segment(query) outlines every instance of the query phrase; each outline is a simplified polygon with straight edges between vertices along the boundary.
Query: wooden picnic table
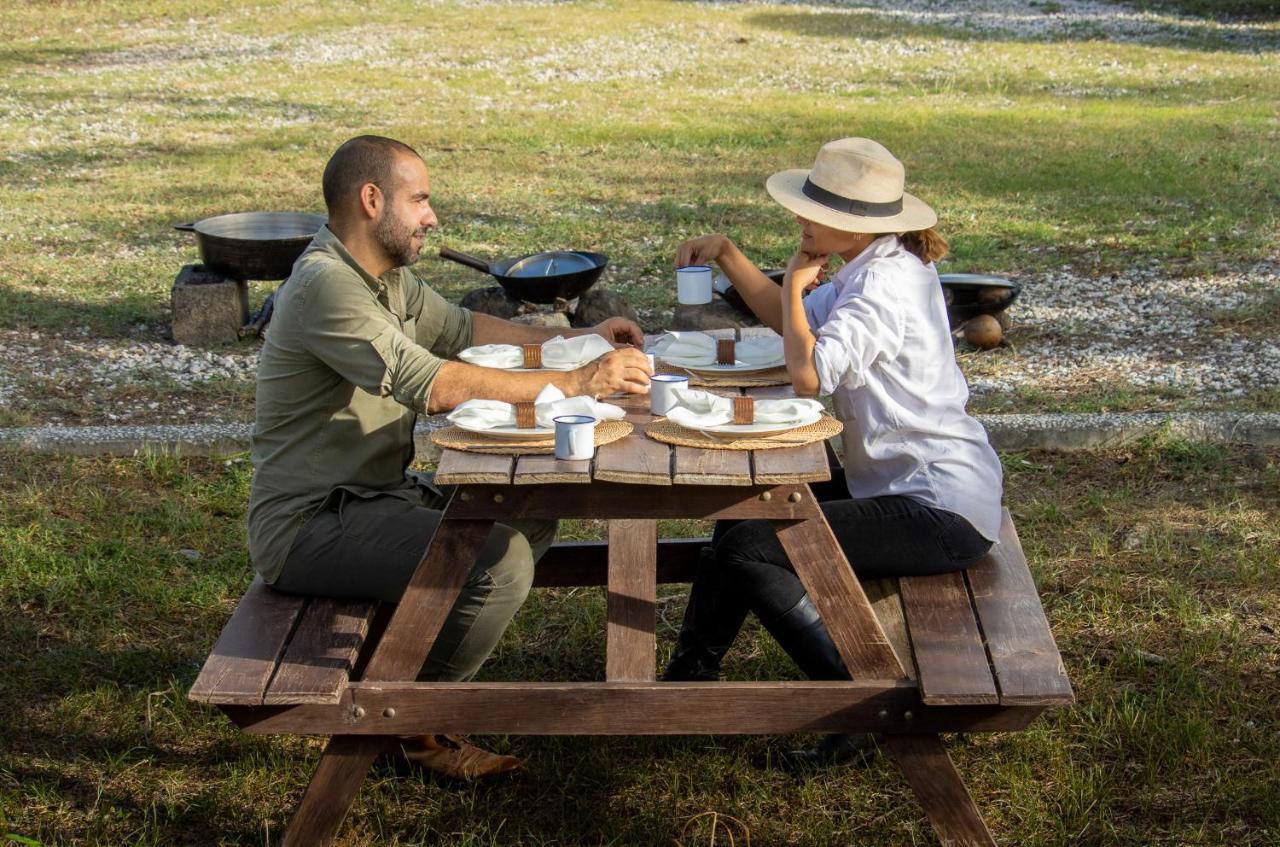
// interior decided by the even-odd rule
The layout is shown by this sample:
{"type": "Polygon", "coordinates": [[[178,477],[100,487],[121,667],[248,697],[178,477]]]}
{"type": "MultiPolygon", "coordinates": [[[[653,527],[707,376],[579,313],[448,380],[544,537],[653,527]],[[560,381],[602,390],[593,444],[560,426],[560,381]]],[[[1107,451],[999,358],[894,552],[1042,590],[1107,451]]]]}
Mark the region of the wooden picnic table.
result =
{"type": "MultiPolygon", "coordinates": [[[[1002,544],[968,574],[858,582],[807,484],[831,478],[826,444],[747,452],[671,446],[646,438],[647,398],[621,400],[636,431],[599,449],[594,460],[562,461],[548,455],[494,455],[444,450],[436,482],[458,486],[406,591],[380,634],[375,604],[286,597],[258,583],[245,596],[192,690],[191,698],[217,704],[248,732],[332,735],[286,835],[285,845],[330,844],[375,757],[399,736],[427,733],[578,734],[774,734],[847,731],[884,732],[883,748],[897,761],[944,844],[995,844],[937,734],[941,731],[1021,730],[1046,706],[1070,702],[1072,695],[1008,514],[1002,544]],[[853,677],[850,681],[656,682],[656,584],[689,580],[702,540],[658,540],[658,519],[770,519],[853,677]],[[608,585],[605,682],[414,682],[493,522],[514,518],[605,518],[608,542],[556,544],[538,565],[535,586],[608,585]]],[[[743,389],[755,397],[790,396],[790,387],[743,389]]]]}

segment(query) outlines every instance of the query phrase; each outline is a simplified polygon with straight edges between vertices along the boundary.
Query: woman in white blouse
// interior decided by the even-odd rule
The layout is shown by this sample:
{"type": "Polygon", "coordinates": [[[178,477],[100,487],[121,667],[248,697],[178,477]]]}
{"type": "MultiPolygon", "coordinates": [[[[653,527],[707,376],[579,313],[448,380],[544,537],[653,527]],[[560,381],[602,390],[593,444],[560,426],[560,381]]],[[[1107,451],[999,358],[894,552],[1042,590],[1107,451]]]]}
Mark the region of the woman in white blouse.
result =
{"type": "MultiPolygon", "coordinates": [[[[930,574],[963,569],[977,562],[997,539],[1001,520],[1002,470],[981,426],[964,411],[969,391],[955,360],[943,295],[933,263],[945,253],[948,245],[934,229],[937,217],[925,203],[904,191],[904,167],[882,145],[866,139],[846,138],[823,145],[812,168],[777,172],[766,183],[771,197],[796,215],[801,237],[781,288],[761,273],[726,236],[712,234],[687,241],[678,249],[677,266],[716,262],[761,321],[783,335],[788,373],[798,395],[832,395],[835,412],[844,424],[844,478],[814,488],[833,531],[859,577],[930,574]],[[828,284],[818,285],[818,275],[834,254],[846,261],[828,284]]],[[[717,679],[722,659],[750,610],[811,679],[848,678],[839,655],[767,520],[718,524],[712,550],[699,568],[678,645],[664,677],[670,680],[717,679]]],[[[871,745],[866,736],[833,736],[816,750],[790,754],[798,762],[836,761],[864,755],[871,745]]]]}

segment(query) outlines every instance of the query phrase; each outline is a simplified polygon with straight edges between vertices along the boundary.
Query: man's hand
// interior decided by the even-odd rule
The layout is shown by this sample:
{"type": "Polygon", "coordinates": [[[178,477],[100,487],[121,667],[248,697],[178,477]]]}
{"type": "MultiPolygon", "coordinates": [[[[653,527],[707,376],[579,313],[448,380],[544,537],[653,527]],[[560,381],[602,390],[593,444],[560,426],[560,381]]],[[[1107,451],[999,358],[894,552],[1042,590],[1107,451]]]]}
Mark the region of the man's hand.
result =
{"type": "Polygon", "coordinates": [[[640,327],[634,322],[628,319],[614,316],[607,319],[591,328],[589,332],[597,334],[614,344],[628,345],[643,348],[644,344],[644,336],[640,327]]]}
{"type": "Polygon", "coordinates": [[[710,234],[687,240],[681,244],[677,250],[675,262],[676,269],[693,265],[708,265],[734,246],[731,240],[724,235],[710,234]]]}
{"type": "Polygon", "coordinates": [[[649,378],[652,374],[648,359],[642,351],[632,346],[615,350],[574,371],[578,379],[578,393],[598,397],[619,392],[638,394],[647,394],[649,389],[649,378]]]}
{"type": "Polygon", "coordinates": [[[798,250],[793,255],[789,261],[784,279],[784,290],[788,291],[795,287],[803,291],[809,291],[819,283],[821,275],[830,259],[830,255],[817,255],[798,250]]]}

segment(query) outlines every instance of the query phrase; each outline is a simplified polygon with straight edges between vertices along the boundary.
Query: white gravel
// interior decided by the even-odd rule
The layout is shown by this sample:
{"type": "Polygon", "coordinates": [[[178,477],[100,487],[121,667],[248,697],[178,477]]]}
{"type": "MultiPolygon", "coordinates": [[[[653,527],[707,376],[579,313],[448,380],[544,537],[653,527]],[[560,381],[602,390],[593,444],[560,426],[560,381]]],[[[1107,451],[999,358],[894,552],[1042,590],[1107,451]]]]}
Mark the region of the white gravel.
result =
{"type": "MultiPolygon", "coordinates": [[[[1085,392],[1102,384],[1142,389],[1175,389],[1211,408],[1217,398],[1242,398],[1252,393],[1280,389],[1280,338],[1269,332],[1243,333],[1222,323],[1280,301],[1280,258],[1241,270],[1179,279],[1156,265],[1133,268],[1113,278],[1092,279],[1063,270],[1018,278],[1024,293],[1009,311],[1015,326],[1009,336],[1012,346],[977,354],[962,354],[961,360],[974,395],[991,395],[1026,388],[1062,393],[1085,392]]],[[[54,335],[11,330],[0,332],[0,401],[7,405],[24,398],[37,406],[47,386],[68,385],[88,397],[112,398],[101,406],[101,417],[113,422],[152,418],[169,411],[162,392],[220,380],[238,382],[249,392],[257,366],[257,346],[201,350],[144,338],[90,338],[85,329],[54,335]]],[[[177,410],[183,419],[200,410],[184,407],[177,410]]]]}

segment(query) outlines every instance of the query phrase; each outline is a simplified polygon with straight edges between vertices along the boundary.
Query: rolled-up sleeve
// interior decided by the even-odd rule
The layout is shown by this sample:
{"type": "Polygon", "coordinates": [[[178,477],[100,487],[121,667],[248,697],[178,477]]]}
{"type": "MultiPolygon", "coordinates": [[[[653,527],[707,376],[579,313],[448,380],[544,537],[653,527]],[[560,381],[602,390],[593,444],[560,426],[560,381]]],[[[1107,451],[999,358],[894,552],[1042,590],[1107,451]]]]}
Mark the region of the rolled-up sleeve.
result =
{"type": "Polygon", "coordinates": [[[302,308],[295,313],[297,337],[306,349],[345,379],[365,391],[378,396],[391,397],[403,405],[420,413],[426,413],[434,380],[444,361],[405,335],[378,305],[362,282],[332,277],[309,280],[301,302],[302,308]]]}
{"type": "Polygon", "coordinates": [[[407,313],[417,321],[415,339],[418,344],[445,358],[453,358],[462,350],[472,345],[473,329],[473,317],[471,311],[448,302],[425,283],[406,271],[405,289],[407,313]]]}
{"type": "Polygon", "coordinates": [[[814,350],[814,361],[819,380],[819,392],[824,396],[832,394],[839,387],[855,388],[866,382],[866,371],[882,358],[893,358],[900,351],[904,336],[902,317],[894,307],[892,293],[884,289],[884,282],[869,275],[861,292],[842,296],[837,301],[824,322],[816,328],[817,339],[814,350]]]}

